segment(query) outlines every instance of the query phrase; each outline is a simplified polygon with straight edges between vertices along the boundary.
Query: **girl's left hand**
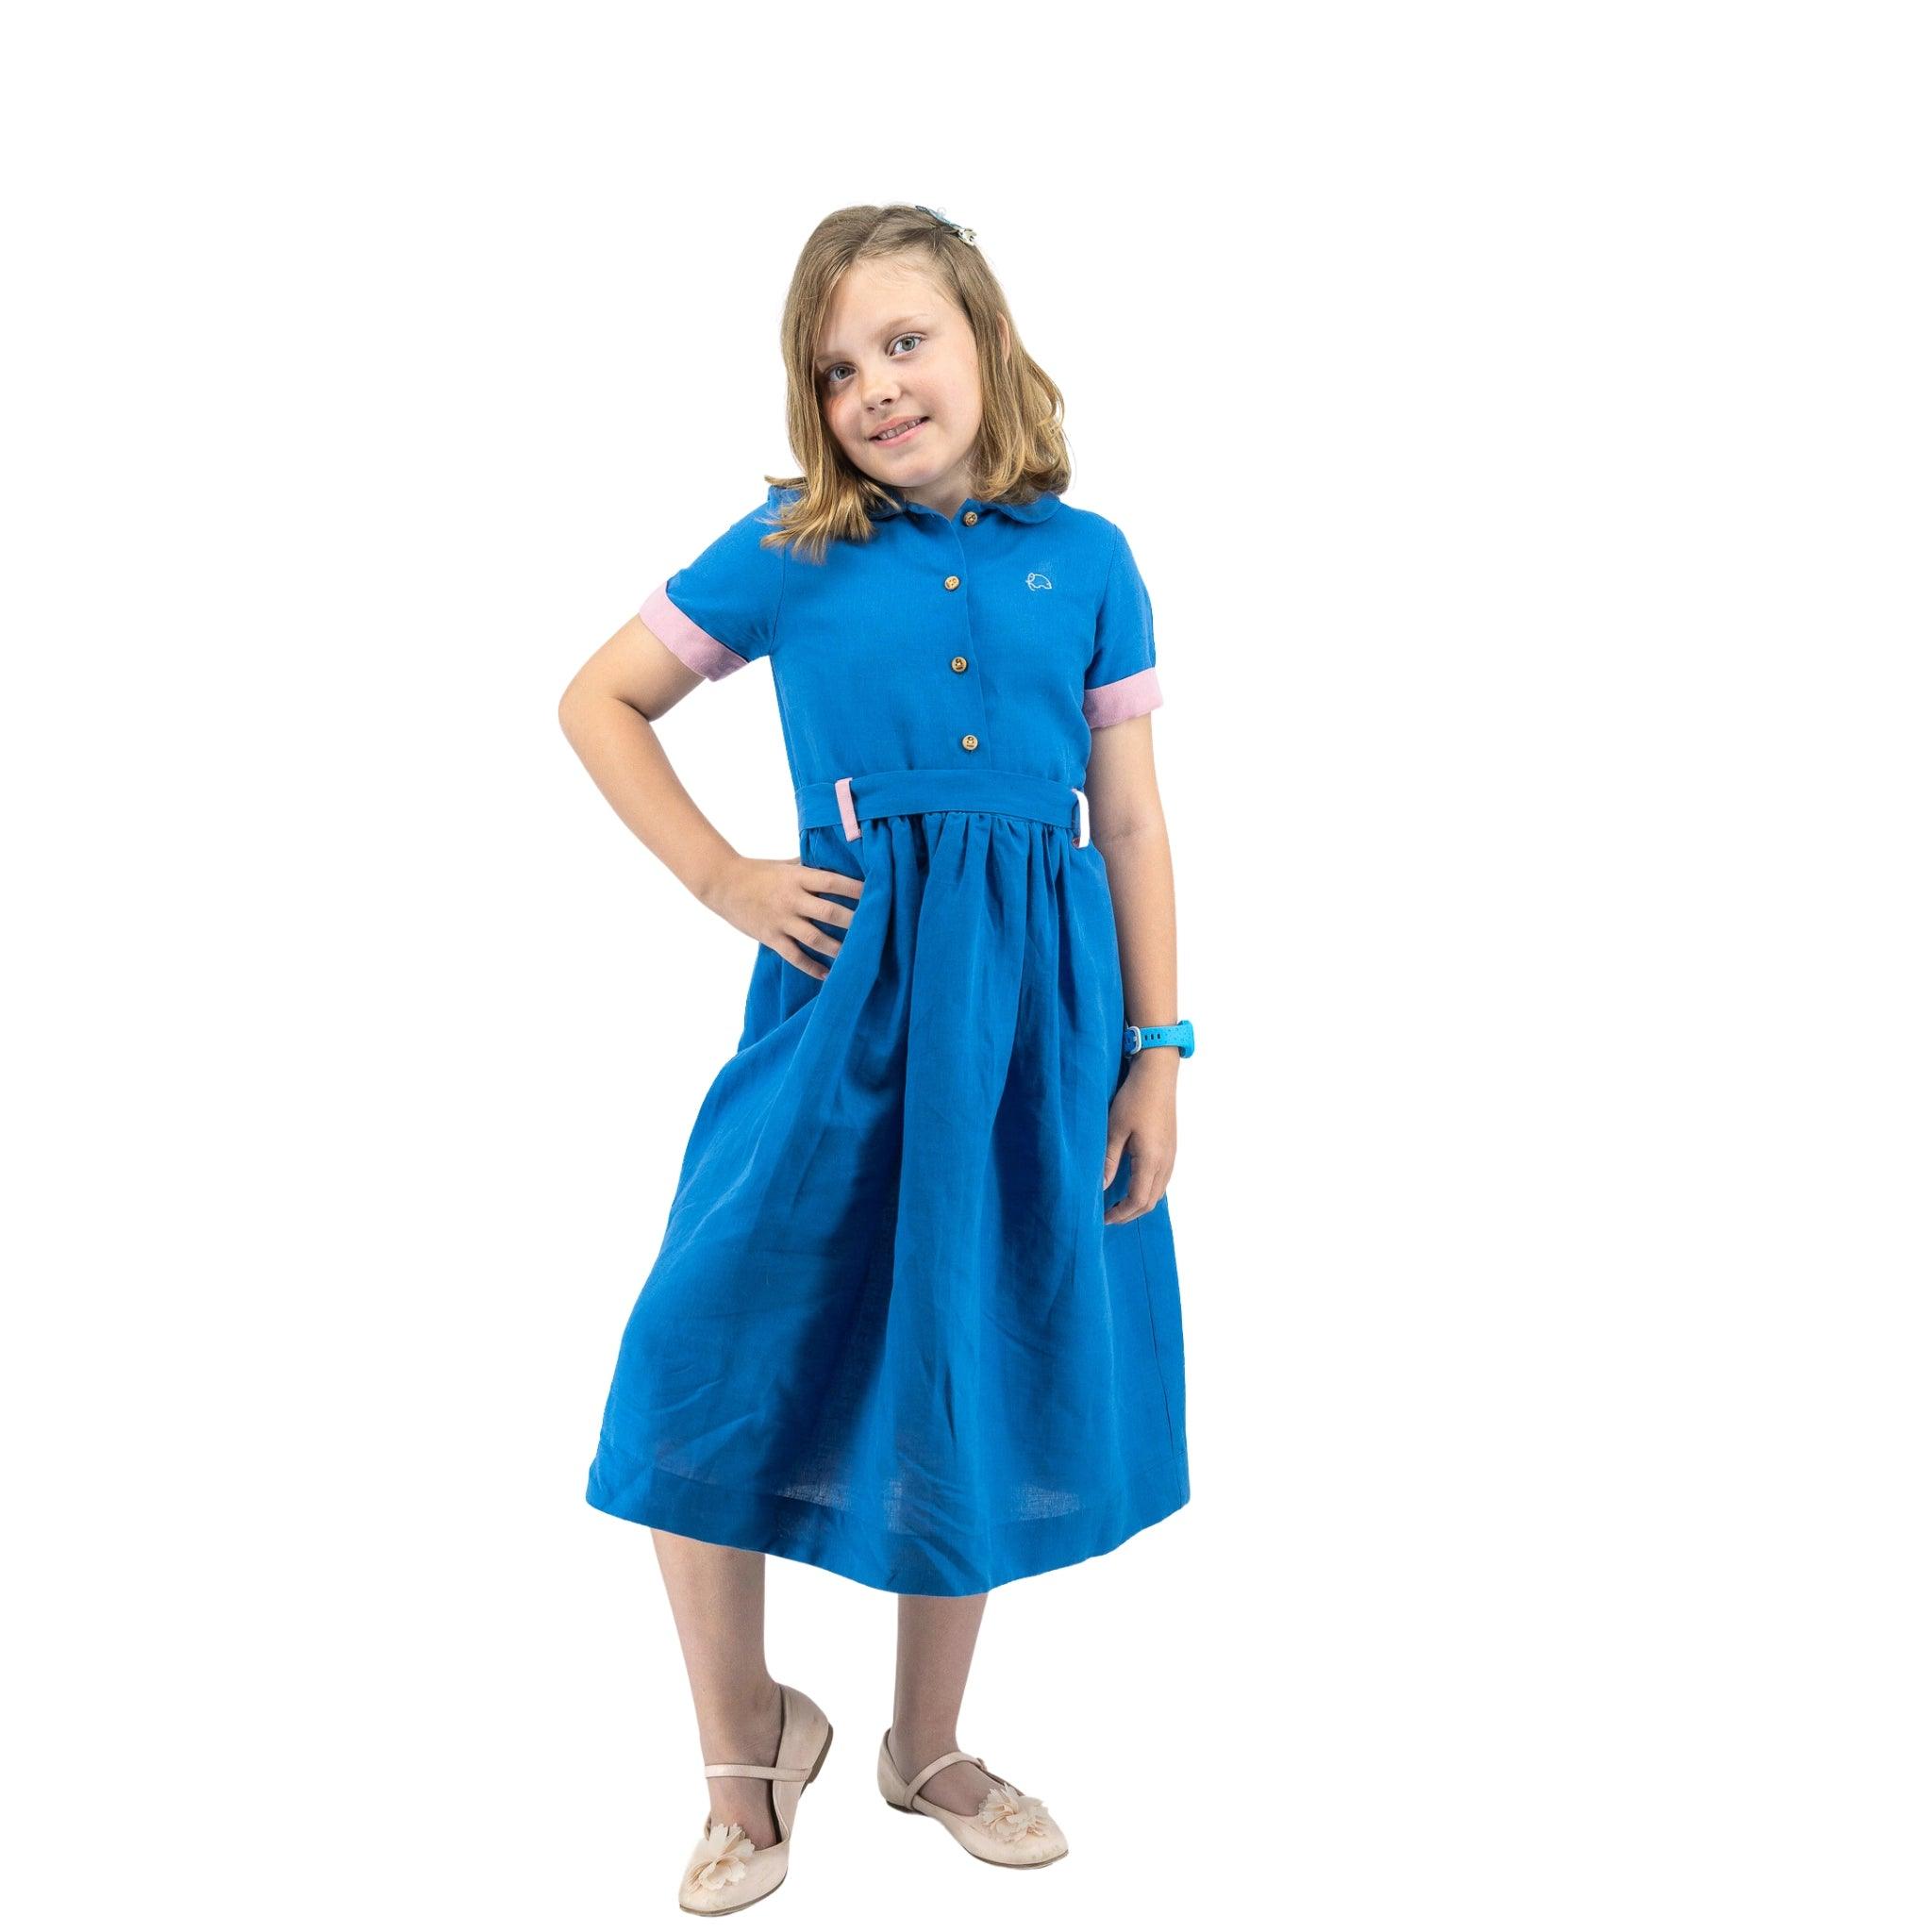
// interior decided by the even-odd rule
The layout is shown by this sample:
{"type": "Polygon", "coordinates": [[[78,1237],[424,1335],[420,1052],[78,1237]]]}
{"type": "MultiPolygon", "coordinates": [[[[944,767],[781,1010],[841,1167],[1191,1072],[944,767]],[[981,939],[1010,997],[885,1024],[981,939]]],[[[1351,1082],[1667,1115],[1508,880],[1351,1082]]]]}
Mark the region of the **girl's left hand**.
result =
{"type": "Polygon", "coordinates": [[[1176,1095],[1178,1055],[1174,1049],[1148,1049],[1137,1057],[1110,1104],[1103,1191],[1112,1185],[1123,1151],[1131,1156],[1132,1180],[1127,1193],[1104,1212],[1104,1224],[1113,1224],[1136,1218],[1155,1206],[1166,1191],[1176,1153],[1176,1095]]]}

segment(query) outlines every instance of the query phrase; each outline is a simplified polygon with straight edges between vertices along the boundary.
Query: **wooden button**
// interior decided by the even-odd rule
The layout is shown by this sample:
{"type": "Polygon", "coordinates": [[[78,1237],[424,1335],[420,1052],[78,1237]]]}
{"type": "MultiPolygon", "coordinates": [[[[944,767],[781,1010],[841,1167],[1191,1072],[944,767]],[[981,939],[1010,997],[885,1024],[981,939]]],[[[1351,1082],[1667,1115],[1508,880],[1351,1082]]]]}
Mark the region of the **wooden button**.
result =
{"type": "Polygon", "coordinates": [[[944,582],[944,588],[949,591],[956,590],[961,581],[958,575],[947,576],[944,582]]]}
{"type": "Polygon", "coordinates": [[[977,748],[978,741],[975,735],[969,733],[962,737],[960,741],[964,749],[972,751],[977,748]]]}
{"type": "Polygon", "coordinates": [[[951,669],[956,673],[963,673],[968,667],[968,659],[962,656],[956,656],[951,661],[951,669]]]}
{"type": "Polygon", "coordinates": [[[967,510],[964,515],[962,520],[965,525],[970,525],[976,524],[978,516],[976,511],[967,510]]]}

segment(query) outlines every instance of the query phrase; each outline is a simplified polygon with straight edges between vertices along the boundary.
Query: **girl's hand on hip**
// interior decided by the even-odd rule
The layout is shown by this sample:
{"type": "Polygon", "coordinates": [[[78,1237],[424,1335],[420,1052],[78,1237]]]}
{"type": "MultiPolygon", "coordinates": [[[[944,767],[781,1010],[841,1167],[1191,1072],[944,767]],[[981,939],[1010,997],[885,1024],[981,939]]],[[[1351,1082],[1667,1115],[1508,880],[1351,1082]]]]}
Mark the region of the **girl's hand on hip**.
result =
{"type": "Polygon", "coordinates": [[[1137,1057],[1110,1104],[1103,1191],[1113,1184],[1123,1151],[1131,1158],[1132,1178],[1128,1192],[1104,1212],[1104,1224],[1112,1224],[1131,1220],[1149,1210],[1165,1193],[1174,1165],[1177,1144],[1176,1106],[1178,1055],[1175,1049],[1148,1048],[1137,1057]]]}
{"type": "Polygon", "coordinates": [[[821,895],[831,891],[856,899],[860,896],[863,880],[833,870],[808,866],[797,859],[760,859],[739,855],[722,869],[704,898],[710,910],[815,978],[824,979],[831,971],[803,950],[807,945],[836,959],[843,940],[828,936],[813,924],[814,919],[849,928],[857,908],[821,895]]]}

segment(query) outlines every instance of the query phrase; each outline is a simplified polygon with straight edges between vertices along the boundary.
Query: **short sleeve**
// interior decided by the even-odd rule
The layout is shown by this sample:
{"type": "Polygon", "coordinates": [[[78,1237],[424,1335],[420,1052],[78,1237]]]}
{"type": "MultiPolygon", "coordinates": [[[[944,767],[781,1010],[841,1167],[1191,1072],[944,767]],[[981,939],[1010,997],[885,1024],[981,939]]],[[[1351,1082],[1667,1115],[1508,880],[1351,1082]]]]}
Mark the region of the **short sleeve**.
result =
{"type": "Polygon", "coordinates": [[[1097,728],[1149,712],[1162,702],[1156,668],[1156,650],[1151,600],[1124,536],[1116,526],[1113,550],[1097,619],[1095,645],[1086,673],[1083,709],[1089,726],[1097,728]]]}
{"type": "Polygon", "coordinates": [[[731,525],[692,561],[653,591],[638,613],[648,628],[691,669],[714,681],[770,653],[775,645],[790,544],[766,546],[760,541],[776,525],[777,486],[771,487],[764,502],[731,525]]]}

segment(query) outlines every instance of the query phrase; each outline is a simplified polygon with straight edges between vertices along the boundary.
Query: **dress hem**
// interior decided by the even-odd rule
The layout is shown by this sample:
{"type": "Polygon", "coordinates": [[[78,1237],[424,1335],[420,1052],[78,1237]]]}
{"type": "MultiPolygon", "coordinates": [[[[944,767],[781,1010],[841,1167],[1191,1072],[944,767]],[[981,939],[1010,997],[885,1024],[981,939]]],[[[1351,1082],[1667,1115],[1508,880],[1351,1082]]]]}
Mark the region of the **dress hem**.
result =
{"type": "Polygon", "coordinates": [[[872,1589],[897,1594],[967,1596],[1106,1555],[1184,1507],[1191,1496],[1187,1457],[1166,1455],[1138,1468],[1104,1504],[1065,1515],[1016,1521],[1001,1526],[1000,1541],[1011,1546],[1001,1560],[975,1568],[962,1563],[934,1567],[931,1538],[874,1533],[882,1544],[900,1540],[919,1552],[897,1563],[882,1551],[874,1562],[853,1553],[842,1512],[800,1499],[720,1488],[632,1461],[606,1442],[591,1466],[585,1500],[602,1514],[705,1541],[785,1557],[836,1574],[872,1589]],[[604,1474],[607,1463],[626,1468],[630,1477],[613,1485],[604,1474]],[[1088,1526],[1085,1537],[1063,1534],[1071,1523],[1088,1526]]]}

